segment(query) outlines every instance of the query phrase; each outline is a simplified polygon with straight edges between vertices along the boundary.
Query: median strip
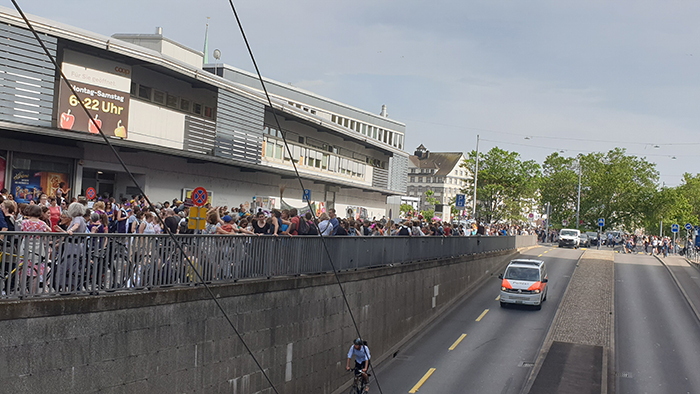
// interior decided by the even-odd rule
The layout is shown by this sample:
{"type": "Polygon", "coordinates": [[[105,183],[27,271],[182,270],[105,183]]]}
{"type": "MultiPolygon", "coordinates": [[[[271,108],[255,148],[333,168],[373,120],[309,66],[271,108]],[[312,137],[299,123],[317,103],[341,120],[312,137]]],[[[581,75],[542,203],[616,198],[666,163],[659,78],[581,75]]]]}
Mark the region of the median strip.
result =
{"type": "Polygon", "coordinates": [[[463,333],[450,347],[448,350],[451,351],[455,349],[467,335],[466,333],[463,333]]]}
{"type": "Polygon", "coordinates": [[[416,393],[420,388],[434,372],[435,372],[436,368],[430,368],[428,371],[418,382],[409,392],[410,393],[416,393]]]}
{"type": "Polygon", "coordinates": [[[489,311],[489,309],[485,309],[482,313],[476,320],[476,322],[482,321],[481,320],[489,311]]]}

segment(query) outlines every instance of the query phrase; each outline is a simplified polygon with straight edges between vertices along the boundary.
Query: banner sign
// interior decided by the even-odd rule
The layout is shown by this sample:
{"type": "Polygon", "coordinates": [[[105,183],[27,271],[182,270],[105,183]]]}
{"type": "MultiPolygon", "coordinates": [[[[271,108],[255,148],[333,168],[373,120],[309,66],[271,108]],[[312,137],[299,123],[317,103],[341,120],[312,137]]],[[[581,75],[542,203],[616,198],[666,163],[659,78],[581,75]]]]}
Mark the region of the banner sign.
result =
{"type": "Polygon", "coordinates": [[[45,172],[33,172],[25,170],[14,170],[12,174],[12,182],[10,192],[14,195],[16,203],[28,203],[32,200],[34,200],[43,192],[50,196],[54,196],[59,187],[58,185],[62,182],[68,183],[68,174],[45,172]]]}
{"type": "Polygon", "coordinates": [[[99,127],[108,136],[127,138],[131,77],[131,67],[127,65],[65,49],[62,70],[71,85],[78,95],[74,96],[64,81],[60,81],[57,122],[59,128],[67,130],[87,132],[98,135],[99,131],[85,113],[80,104],[79,99],[83,102],[99,127]]]}

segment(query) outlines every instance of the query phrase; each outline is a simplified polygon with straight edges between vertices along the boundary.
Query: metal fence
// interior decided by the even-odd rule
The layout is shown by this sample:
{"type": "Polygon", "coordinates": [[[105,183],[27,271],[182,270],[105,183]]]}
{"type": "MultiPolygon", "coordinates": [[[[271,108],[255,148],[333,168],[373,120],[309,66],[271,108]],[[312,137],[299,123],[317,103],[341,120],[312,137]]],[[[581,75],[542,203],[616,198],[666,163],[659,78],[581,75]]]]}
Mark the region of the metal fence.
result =
{"type": "MultiPolygon", "coordinates": [[[[180,251],[168,235],[121,234],[74,234],[3,232],[3,239],[0,243],[0,299],[12,299],[69,294],[97,294],[105,292],[195,285],[200,282],[180,251]]],[[[231,282],[239,279],[320,273],[332,270],[321,239],[313,236],[289,237],[209,235],[177,235],[177,239],[205,282],[231,282]]],[[[325,241],[337,270],[346,270],[461,256],[516,248],[516,237],[328,237],[325,241]]]]}

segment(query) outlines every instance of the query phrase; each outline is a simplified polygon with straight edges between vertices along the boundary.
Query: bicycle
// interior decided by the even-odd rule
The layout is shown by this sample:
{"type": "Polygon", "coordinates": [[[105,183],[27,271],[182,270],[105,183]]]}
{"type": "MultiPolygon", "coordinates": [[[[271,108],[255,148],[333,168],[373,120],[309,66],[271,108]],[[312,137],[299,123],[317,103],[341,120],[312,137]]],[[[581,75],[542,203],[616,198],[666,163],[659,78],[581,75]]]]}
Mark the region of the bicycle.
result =
{"type": "MultiPolygon", "coordinates": [[[[364,379],[363,379],[361,370],[355,369],[351,371],[354,372],[354,377],[353,384],[350,389],[349,394],[365,394],[367,386],[368,386],[369,382],[365,383],[364,379]]],[[[368,380],[371,375],[368,370],[367,374],[368,380]]]]}

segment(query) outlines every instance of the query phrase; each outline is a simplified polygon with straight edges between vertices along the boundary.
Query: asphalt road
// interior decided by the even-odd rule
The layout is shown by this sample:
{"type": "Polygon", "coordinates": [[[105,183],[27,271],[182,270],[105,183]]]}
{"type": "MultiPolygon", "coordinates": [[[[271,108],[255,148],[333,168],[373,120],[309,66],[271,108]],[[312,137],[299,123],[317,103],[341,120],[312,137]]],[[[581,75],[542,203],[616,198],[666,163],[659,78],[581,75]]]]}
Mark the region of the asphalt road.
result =
{"type": "MultiPolygon", "coordinates": [[[[547,265],[550,286],[547,300],[540,311],[525,306],[501,308],[496,298],[500,291],[500,281],[495,275],[484,283],[477,291],[464,299],[399,352],[395,358],[384,363],[376,370],[383,393],[409,393],[422,381],[417,393],[519,393],[531,371],[531,364],[535,361],[575,267],[576,262],[583,251],[577,250],[539,247],[524,253],[523,257],[543,259],[547,265]]],[[[378,392],[375,384],[371,384],[372,392],[378,392]]]]}
{"type": "Polygon", "coordinates": [[[621,394],[630,393],[695,393],[700,392],[700,325],[665,267],[652,256],[635,254],[631,255],[615,254],[615,318],[616,369],[617,373],[616,392],[621,394]]]}

